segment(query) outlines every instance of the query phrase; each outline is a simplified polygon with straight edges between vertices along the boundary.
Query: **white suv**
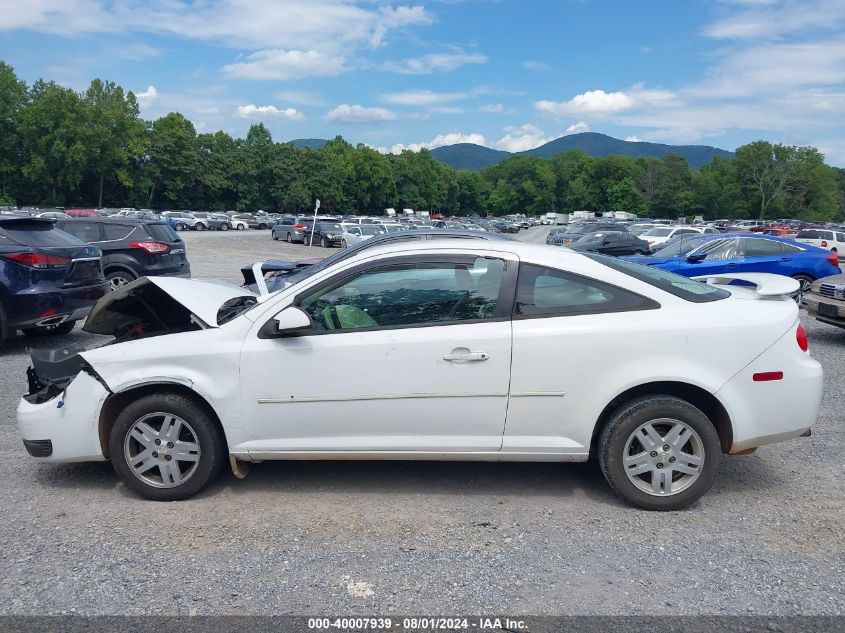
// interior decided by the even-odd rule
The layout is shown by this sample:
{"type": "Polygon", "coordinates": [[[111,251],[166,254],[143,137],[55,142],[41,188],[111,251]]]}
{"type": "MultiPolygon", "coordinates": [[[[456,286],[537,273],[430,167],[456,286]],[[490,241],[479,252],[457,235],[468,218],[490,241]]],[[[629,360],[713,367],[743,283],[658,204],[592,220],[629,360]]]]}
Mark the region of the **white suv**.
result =
{"type": "Polygon", "coordinates": [[[837,254],[839,260],[845,259],[845,232],[826,229],[805,229],[800,231],[796,237],[796,241],[821,248],[829,249],[837,254]]]}

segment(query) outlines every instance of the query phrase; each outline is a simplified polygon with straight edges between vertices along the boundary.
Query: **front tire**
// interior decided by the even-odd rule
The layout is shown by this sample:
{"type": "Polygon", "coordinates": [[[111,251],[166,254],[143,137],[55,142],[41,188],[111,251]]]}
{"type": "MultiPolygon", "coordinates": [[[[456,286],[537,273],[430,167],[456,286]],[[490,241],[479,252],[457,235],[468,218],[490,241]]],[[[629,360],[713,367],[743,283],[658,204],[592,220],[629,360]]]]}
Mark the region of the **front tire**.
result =
{"type": "Polygon", "coordinates": [[[220,229],[218,230],[224,231],[228,231],[229,229],[229,225],[226,223],[224,223],[220,225],[220,229]]]}
{"type": "Polygon", "coordinates": [[[329,243],[326,237],[321,237],[320,242],[320,246],[323,248],[329,248],[329,243]]]}
{"type": "Polygon", "coordinates": [[[278,241],[279,239],[279,238],[275,230],[272,230],[271,234],[272,238],[274,241],[278,241]]]}
{"type": "Polygon", "coordinates": [[[126,486],[142,497],[158,501],[171,501],[185,499],[197,493],[219,474],[226,461],[225,438],[216,420],[193,400],[181,394],[159,393],[145,396],[129,404],[118,416],[111,430],[109,441],[110,457],[115,470],[126,486]]]}
{"type": "Polygon", "coordinates": [[[711,486],[715,478],[721,456],[721,444],[714,425],[704,413],[687,401],[672,396],[658,395],[638,398],[624,404],[614,412],[601,434],[598,445],[598,458],[605,477],[613,490],[633,505],[649,510],[679,510],[697,501],[711,486]]]}

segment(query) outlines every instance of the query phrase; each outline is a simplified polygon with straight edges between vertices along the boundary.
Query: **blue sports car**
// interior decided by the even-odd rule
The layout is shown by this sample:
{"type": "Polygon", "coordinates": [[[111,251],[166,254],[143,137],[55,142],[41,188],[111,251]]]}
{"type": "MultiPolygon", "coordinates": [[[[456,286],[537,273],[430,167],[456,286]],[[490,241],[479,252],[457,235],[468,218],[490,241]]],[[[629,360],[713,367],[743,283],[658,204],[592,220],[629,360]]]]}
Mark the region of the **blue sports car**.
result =
{"type": "Polygon", "coordinates": [[[624,259],[655,267],[689,277],[723,273],[744,272],[762,272],[790,276],[801,282],[801,291],[805,292],[816,279],[840,273],[836,254],[824,249],[769,235],[745,233],[696,236],[674,242],[650,256],[631,256],[624,259]]]}

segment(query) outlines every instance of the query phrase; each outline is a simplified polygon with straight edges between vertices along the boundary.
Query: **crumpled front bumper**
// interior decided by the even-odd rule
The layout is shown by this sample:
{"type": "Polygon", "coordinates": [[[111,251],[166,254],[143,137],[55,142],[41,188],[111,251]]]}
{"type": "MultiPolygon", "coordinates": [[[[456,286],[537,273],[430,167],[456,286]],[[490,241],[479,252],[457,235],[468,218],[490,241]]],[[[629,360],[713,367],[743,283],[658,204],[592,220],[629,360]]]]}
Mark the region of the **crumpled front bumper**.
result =
{"type": "Polygon", "coordinates": [[[61,394],[45,402],[35,405],[22,397],[17,408],[17,425],[22,438],[28,443],[28,451],[40,461],[51,462],[105,461],[100,442],[98,426],[99,412],[105,399],[109,394],[105,387],[92,376],[81,371],[61,394]],[[50,440],[51,450],[49,455],[42,455],[46,450],[34,454],[30,447],[37,446],[46,446],[45,440],[50,440]]]}

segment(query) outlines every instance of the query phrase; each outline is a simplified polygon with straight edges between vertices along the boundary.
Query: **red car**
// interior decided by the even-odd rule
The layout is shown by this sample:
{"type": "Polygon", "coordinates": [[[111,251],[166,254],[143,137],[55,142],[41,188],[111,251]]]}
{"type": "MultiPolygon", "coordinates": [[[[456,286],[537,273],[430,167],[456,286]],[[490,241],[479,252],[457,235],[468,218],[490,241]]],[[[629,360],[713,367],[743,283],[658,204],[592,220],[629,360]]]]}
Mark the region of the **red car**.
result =
{"type": "Polygon", "coordinates": [[[68,215],[74,218],[87,217],[95,217],[99,214],[93,209],[68,209],[63,211],[68,215]]]}

